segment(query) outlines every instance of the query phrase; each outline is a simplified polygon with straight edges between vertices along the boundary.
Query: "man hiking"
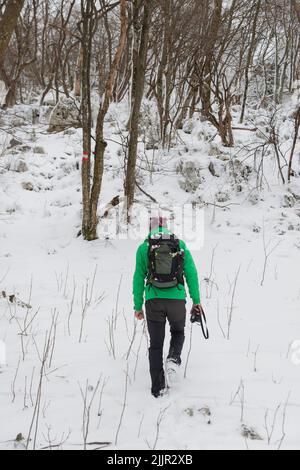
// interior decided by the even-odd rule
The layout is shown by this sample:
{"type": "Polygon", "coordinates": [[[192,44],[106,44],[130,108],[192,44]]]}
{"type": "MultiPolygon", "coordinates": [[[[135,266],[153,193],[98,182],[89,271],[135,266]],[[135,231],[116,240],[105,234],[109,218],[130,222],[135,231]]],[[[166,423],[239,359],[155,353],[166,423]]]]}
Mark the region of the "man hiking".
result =
{"type": "Polygon", "coordinates": [[[163,348],[165,336],[166,318],[170,324],[171,340],[167,363],[166,371],[170,381],[176,381],[177,370],[181,364],[181,355],[185,339],[186,309],[186,290],[184,284],[185,277],[195,310],[201,310],[199,284],[197,270],[191,254],[184,242],[176,238],[167,228],[167,220],[161,216],[150,219],[150,234],[143,244],[138,248],[136,259],[136,266],[133,283],[135,317],[140,320],[144,319],[143,305],[145,296],[146,304],[146,316],[150,339],[149,357],[152,386],[151,393],[156,399],[163,394],[166,387],[166,382],[163,364],[163,348]]]}

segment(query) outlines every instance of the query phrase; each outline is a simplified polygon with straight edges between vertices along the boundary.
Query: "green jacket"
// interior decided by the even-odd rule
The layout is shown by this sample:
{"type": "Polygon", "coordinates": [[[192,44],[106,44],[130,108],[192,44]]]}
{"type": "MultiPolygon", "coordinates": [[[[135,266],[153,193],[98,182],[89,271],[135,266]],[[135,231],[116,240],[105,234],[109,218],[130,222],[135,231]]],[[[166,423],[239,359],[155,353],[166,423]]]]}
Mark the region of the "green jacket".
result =
{"type": "MultiPolygon", "coordinates": [[[[175,287],[164,289],[160,289],[150,285],[146,286],[145,283],[147,277],[149,264],[148,257],[148,247],[149,249],[148,238],[138,249],[136,257],[136,267],[133,281],[134,311],[138,311],[142,310],[145,296],[145,301],[157,298],[185,300],[187,296],[185,286],[180,284],[175,287]]],[[[192,299],[194,304],[200,304],[200,293],[198,276],[196,267],[192,256],[185,243],[180,240],[180,248],[185,252],[184,261],[184,274],[188,287],[190,296],[192,299]]],[[[169,230],[162,228],[157,228],[149,234],[163,233],[170,234],[169,230]]]]}

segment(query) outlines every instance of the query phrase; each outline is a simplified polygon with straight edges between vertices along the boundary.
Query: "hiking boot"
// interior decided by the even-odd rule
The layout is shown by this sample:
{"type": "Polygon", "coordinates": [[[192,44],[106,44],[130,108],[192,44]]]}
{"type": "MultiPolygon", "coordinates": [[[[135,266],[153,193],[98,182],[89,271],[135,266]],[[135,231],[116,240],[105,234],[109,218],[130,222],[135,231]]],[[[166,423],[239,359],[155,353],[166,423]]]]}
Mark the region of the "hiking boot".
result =
{"type": "Polygon", "coordinates": [[[153,391],[152,389],[152,396],[155,398],[159,398],[164,397],[167,393],[167,388],[164,388],[158,391],[153,391]]]}
{"type": "Polygon", "coordinates": [[[169,353],[167,357],[167,363],[170,362],[172,362],[177,365],[180,366],[182,362],[181,359],[180,354],[181,356],[181,347],[180,349],[180,353],[178,350],[179,348],[175,348],[171,346],[169,352],[169,353]]]}
{"type": "Polygon", "coordinates": [[[174,384],[180,382],[180,377],[179,373],[180,369],[180,365],[181,361],[176,361],[175,359],[169,358],[166,363],[166,371],[167,379],[169,384],[174,384]]]}
{"type": "Polygon", "coordinates": [[[151,390],[152,395],[156,398],[157,398],[163,395],[166,388],[166,383],[164,371],[162,369],[161,373],[160,371],[159,380],[154,383],[151,390]]]}

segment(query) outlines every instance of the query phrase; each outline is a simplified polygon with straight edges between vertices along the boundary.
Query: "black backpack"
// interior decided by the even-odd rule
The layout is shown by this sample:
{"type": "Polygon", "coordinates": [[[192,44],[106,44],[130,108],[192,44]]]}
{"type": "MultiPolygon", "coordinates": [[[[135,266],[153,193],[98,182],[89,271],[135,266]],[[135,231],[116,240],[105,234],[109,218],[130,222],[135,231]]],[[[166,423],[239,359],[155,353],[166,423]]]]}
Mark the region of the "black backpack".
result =
{"type": "Polygon", "coordinates": [[[180,240],[174,235],[164,234],[160,233],[149,237],[148,241],[149,245],[148,255],[149,261],[149,268],[147,284],[161,289],[174,287],[184,283],[183,272],[184,256],[184,252],[180,247],[180,240]]]}

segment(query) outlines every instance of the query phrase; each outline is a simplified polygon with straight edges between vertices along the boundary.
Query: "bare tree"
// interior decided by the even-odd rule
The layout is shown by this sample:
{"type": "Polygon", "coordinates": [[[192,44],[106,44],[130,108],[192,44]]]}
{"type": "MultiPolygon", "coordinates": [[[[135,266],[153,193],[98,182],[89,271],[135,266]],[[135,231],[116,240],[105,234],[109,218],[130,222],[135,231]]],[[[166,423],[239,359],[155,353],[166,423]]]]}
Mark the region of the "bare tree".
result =
{"type": "Polygon", "coordinates": [[[255,50],[255,46],[257,31],[257,25],[261,7],[261,0],[256,1],[256,5],[251,33],[251,38],[248,52],[247,56],[247,60],[245,68],[245,76],[244,78],[245,80],[243,98],[241,115],[240,119],[240,123],[243,123],[244,119],[249,87],[249,77],[250,67],[252,63],[255,50]]]}
{"type": "Polygon", "coordinates": [[[37,51],[38,47],[37,42],[38,40],[37,27],[37,4],[36,0],[32,0],[32,2],[28,3],[24,9],[24,14],[20,16],[18,24],[15,27],[15,58],[13,67],[5,67],[0,65],[0,74],[6,86],[7,92],[1,107],[5,108],[15,106],[17,99],[17,89],[22,75],[26,68],[35,62],[37,55],[37,51]]]}
{"type": "Polygon", "coordinates": [[[300,5],[299,0],[291,0],[291,3],[294,10],[296,14],[297,18],[300,24],[300,5]]]}
{"type": "Polygon", "coordinates": [[[291,182],[291,178],[293,174],[293,167],[292,169],[294,155],[298,138],[300,126],[300,106],[294,114],[293,113],[294,123],[294,134],[292,148],[290,154],[289,162],[288,167],[288,182],[291,182]]]}
{"type": "Polygon", "coordinates": [[[86,75],[90,73],[90,65],[91,43],[93,27],[93,13],[95,8],[90,7],[90,1],[86,11],[85,2],[82,0],[82,12],[84,19],[84,27],[88,34],[88,44],[86,44],[86,36],[82,33],[83,43],[83,61],[82,96],[83,104],[82,111],[84,124],[83,125],[83,150],[82,173],[83,203],[83,215],[82,232],[84,239],[91,241],[97,238],[98,217],[97,212],[104,168],[104,155],[107,144],[104,138],[104,123],[110,104],[113,94],[113,90],[120,62],[125,45],[127,28],[126,0],[120,0],[120,19],[121,23],[119,41],[113,62],[106,81],[104,95],[102,99],[98,115],[96,129],[93,172],[92,187],[90,183],[91,168],[91,127],[90,78],[86,75]]]}
{"type": "Polygon", "coordinates": [[[137,151],[138,145],[139,123],[139,116],[144,92],[146,60],[147,58],[149,32],[151,12],[151,2],[135,0],[133,2],[133,29],[134,33],[133,48],[132,71],[131,109],[129,131],[128,159],[125,186],[125,195],[127,198],[127,217],[129,221],[129,212],[134,199],[136,172],[137,151]],[[143,15],[141,32],[139,35],[139,12],[141,8],[141,4],[143,4],[143,15]]]}
{"type": "Polygon", "coordinates": [[[4,13],[0,18],[0,68],[2,67],[5,55],[11,38],[17,24],[18,19],[24,5],[25,0],[7,0],[6,7],[4,13]]]}

